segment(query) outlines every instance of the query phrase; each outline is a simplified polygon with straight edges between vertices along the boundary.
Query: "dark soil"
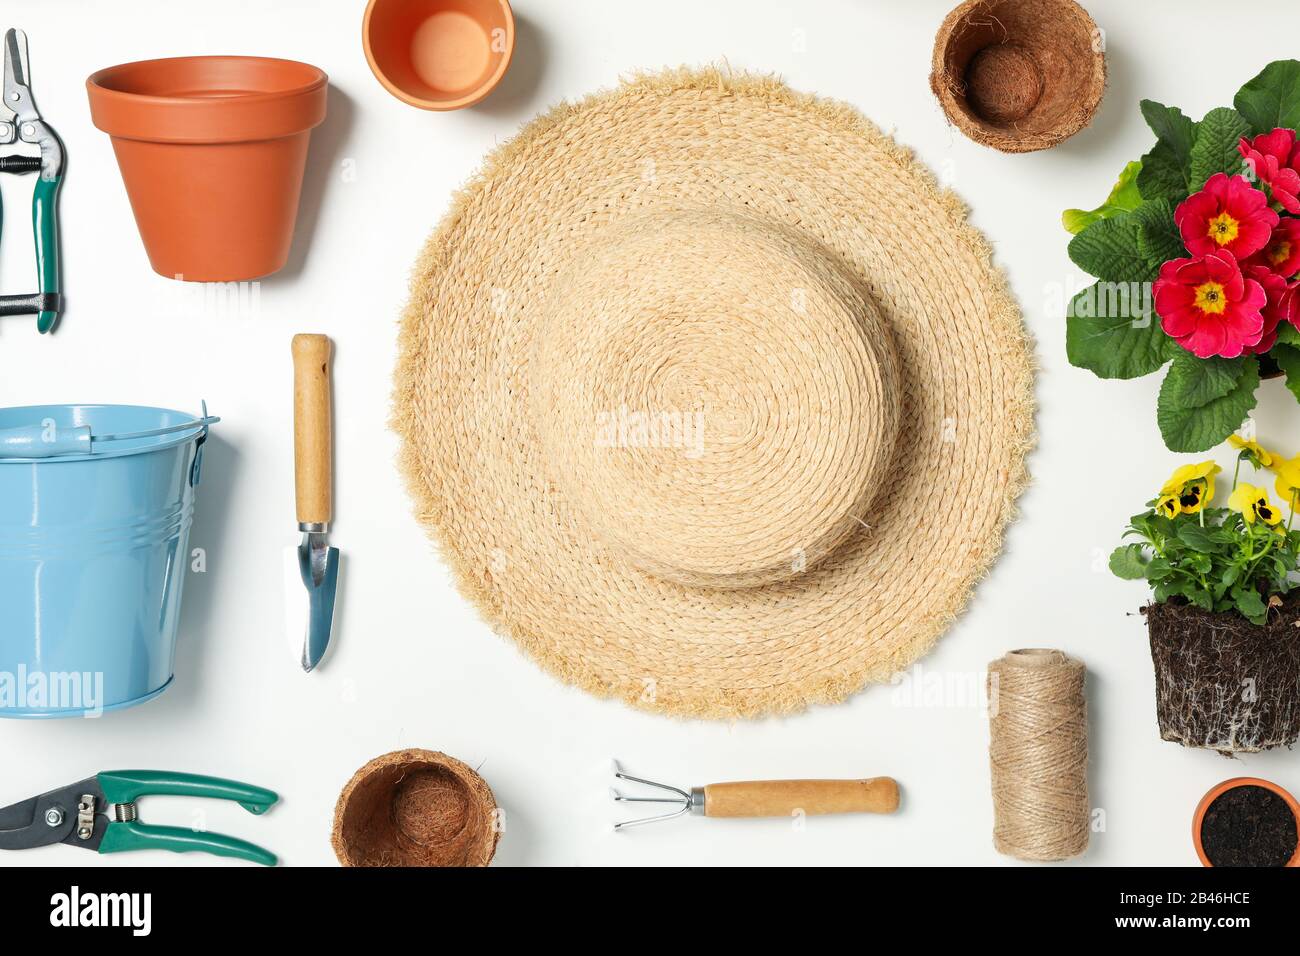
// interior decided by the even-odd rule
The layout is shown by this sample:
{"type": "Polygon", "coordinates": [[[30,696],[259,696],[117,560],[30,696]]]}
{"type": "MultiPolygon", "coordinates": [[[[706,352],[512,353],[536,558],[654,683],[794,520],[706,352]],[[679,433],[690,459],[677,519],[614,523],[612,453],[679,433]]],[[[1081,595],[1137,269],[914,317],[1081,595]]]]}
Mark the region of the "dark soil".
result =
{"type": "Polygon", "coordinates": [[[1168,602],[1145,607],[1156,679],[1157,717],[1162,738],[1186,746],[1212,749],[1228,755],[1293,745],[1300,736],[1300,626],[1300,588],[1285,596],[1280,607],[1270,609],[1268,623],[1258,627],[1235,613],[1214,613],[1183,603],[1168,602]]]}
{"type": "Polygon", "coordinates": [[[1206,856],[1214,867],[1283,867],[1292,859],[1300,842],[1296,818],[1283,798],[1269,789],[1254,784],[1230,788],[1214,800],[1206,810],[1201,827],[1201,842],[1206,856]]]}

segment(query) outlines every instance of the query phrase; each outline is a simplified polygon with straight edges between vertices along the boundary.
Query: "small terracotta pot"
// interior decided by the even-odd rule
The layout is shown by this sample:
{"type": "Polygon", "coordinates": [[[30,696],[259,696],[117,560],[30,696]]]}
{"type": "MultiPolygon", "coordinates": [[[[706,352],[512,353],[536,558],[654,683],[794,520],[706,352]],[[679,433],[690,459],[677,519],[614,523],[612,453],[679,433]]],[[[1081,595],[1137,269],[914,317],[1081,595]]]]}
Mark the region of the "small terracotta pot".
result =
{"type": "MultiPolygon", "coordinates": [[[[1199,859],[1204,867],[1213,867],[1202,846],[1201,829],[1204,817],[1211,804],[1220,796],[1228,790],[1243,786],[1257,786],[1274,792],[1286,802],[1297,822],[1298,837],[1300,837],[1300,804],[1287,790],[1272,782],[1261,778],[1249,777],[1239,777],[1225,780],[1208,791],[1198,804],[1193,817],[1192,830],[1193,843],[1199,859]]],[[[1300,844],[1296,852],[1288,863],[1286,867],[1300,867],[1300,844]]]]}
{"type": "Polygon", "coordinates": [[[515,23],[509,0],[369,0],[363,19],[362,44],[371,69],[385,88],[399,100],[426,110],[447,111],[472,106],[487,96],[499,83],[510,64],[515,42],[515,23]]]}
{"type": "Polygon", "coordinates": [[[328,78],[319,68],[295,61],[243,56],[199,56],[139,61],[100,70],[86,80],[93,123],[110,135],[138,227],[154,271],[167,277],[196,281],[232,281],[252,279],[278,271],[287,261],[297,212],[311,129],[324,121],[328,78]]]}

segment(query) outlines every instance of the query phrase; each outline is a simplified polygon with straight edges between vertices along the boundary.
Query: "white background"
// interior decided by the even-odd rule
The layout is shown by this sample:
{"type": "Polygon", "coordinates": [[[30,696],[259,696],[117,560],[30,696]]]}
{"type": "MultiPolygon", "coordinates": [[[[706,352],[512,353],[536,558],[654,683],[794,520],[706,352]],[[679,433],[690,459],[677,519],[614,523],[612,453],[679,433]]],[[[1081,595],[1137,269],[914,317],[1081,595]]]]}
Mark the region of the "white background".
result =
{"type": "MultiPolygon", "coordinates": [[[[386,428],[398,316],[414,256],[482,155],[551,103],[613,84],[628,70],[713,62],[782,74],[794,87],[849,101],[910,146],[967,200],[1008,274],[1037,344],[1040,443],[1030,462],[1035,479],[1001,558],[965,615],[921,664],[930,678],[975,687],[987,663],[1012,647],[1056,646],[1089,665],[1092,801],[1106,820],[1082,863],[1194,865],[1189,820],[1198,798],[1219,779],[1252,772],[1300,792],[1300,758],[1286,751],[1234,761],[1159,741],[1139,585],[1112,579],[1103,565],[1125,522],[1179,461],[1163,448],[1154,419],[1159,378],[1105,383],[1065,362],[1063,300],[1083,277],[1068,261],[1060,209],[1099,204],[1123,165],[1151,144],[1136,103],[1147,96],[1202,116],[1273,59],[1297,55],[1300,9],[1287,1],[1223,4],[1087,0],[1107,36],[1110,84],[1095,124],[1060,147],[1012,157],[975,145],[947,125],[927,86],[933,34],[952,2],[517,0],[520,38],[504,85],[477,108],[452,114],[423,113],[390,97],[370,74],[359,43],[363,0],[7,0],[4,24],[27,29],[35,101],[65,142],[70,161],[61,206],[68,312],[56,337],[38,337],[32,317],[0,319],[0,404],[118,401],[197,410],[201,398],[222,418],[207,451],[192,545],[208,550],[208,572],[188,579],[174,686],[154,702],[92,721],[0,722],[0,803],[8,803],[107,769],[145,767],[209,773],[271,786],[283,802],[261,819],[221,802],[151,798],[141,808],[145,821],[203,826],[254,840],[296,866],[334,863],[327,836],[338,790],[368,758],[404,746],[444,750],[480,768],[509,814],[497,864],[1011,864],[992,850],[986,716],[974,701],[905,707],[888,685],[794,718],[732,724],[681,722],[634,711],[557,684],[476,619],[413,518],[393,463],[397,440],[386,428]],[[138,58],[201,53],[272,54],[316,63],[332,78],[328,120],[315,132],[291,265],[262,284],[256,309],[222,306],[149,270],[107,136],[91,126],[83,82],[94,69],[138,58]],[[345,576],[332,652],[317,674],[303,675],[282,636],[281,548],[294,542],[290,338],[297,331],[325,331],[336,341],[336,543],[345,554],[345,576]],[[614,755],[635,772],[689,786],[743,778],[896,776],[905,796],[898,816],[737,822],[692,818],[614,836],[605,774],[614,755]]],[[[34,287],[28,212],[31,177],[4,177],[3,291],[24,293],[34,287]]],[[[63,847],[0,855],[0,865],[227,863],[202,855],[127,854],[102,858],[63,847]]],[[[1300,451],[1295,402],[1276,381],[1262,387],[1259,435],[1289,455],[1300,451]]]]}

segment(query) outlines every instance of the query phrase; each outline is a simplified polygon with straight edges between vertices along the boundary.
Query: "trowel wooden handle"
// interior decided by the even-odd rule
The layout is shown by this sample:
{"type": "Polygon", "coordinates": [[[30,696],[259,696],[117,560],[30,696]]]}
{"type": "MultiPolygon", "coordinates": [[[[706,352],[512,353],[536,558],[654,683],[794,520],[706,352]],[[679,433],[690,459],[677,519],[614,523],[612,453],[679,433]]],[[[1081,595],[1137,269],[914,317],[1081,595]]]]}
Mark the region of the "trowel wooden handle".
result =
{"type": "Polygon", "coordinates": [[[325,524],[332,520],[332,432],[330,366],[332,350],[329,337],[319,334],[296,334],[291,342],[294,367],[294,435],[297,519],[301,523],[325,524]]]}
{"type": "Polygon", "coordinates": [[[899,790],[896,781],[888,776],[858,780],[808,780],[752,781],[712,784],[705,787],[705,815],[712,817],[763,817],[788,816],[799,810],[808,815],[847,813],[892,813],[899,807],[899,790]]]}

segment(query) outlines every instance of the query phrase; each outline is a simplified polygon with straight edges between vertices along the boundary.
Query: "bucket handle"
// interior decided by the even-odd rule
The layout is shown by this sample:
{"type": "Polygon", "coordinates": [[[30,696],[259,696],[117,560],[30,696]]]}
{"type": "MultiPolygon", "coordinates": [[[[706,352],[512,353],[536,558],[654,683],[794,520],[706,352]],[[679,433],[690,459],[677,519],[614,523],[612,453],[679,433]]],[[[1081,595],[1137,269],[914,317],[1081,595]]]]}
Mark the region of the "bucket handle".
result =
{"type": "Polygon", "coordinates": [[[89,425],[71,426],[58,426],[50,420],[34,425],[0,429],[0,458],[46,458],[73,455],[92,455],[96,445],[155,437],[201,428],[200,444],[206,438],[209,425],[219,422],[219,418],[207,416],[205,403],[202,418],[164,427],[142,431],[107,435],[93,435],[89,425]]]}
{"type": "Polygon", "coordinates": [[[197,423],[201,423],[202,429],[196,441],[194,458],[190,470],[190,484],[192,488],[197,488],[200,478],[201,464],[203,447],[208,437],[210,424],[217,422],[221,419],[209,417],[205,399],[201,401],[201,408],[202,416],[197,423]]]}

